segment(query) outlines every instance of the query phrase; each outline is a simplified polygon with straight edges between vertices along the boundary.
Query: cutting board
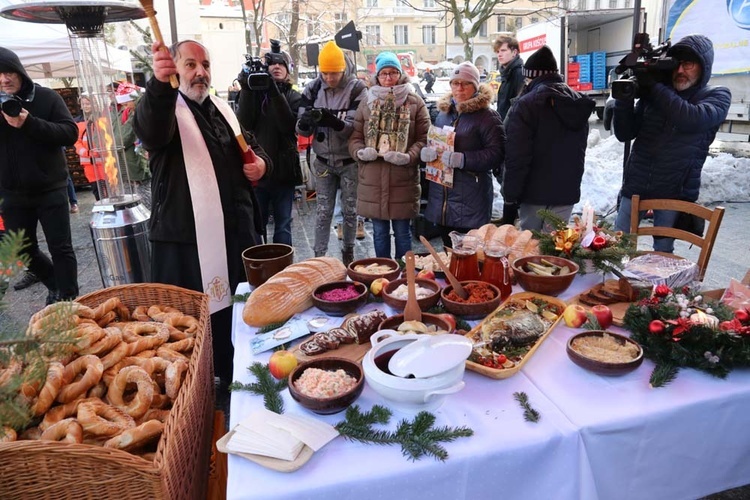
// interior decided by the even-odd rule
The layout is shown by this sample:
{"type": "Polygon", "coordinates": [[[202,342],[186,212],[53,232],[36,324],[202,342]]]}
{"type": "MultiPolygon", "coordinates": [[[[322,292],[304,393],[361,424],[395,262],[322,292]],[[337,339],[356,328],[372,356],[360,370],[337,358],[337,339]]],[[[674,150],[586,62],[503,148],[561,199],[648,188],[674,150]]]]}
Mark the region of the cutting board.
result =
{"type": "MultiPolygon", "coordinates": [[[[635,302],[614,302],[616,303],[606,304],[612,312],[613,316],[613,323],[618,326],[623,326],[624,317],[628,308],[635,302]]],[[[577,304],[583,306],[588,312],[592,307],[579,301],[579,296],[590,292],[594,288],[598,285],[595,286],[590,288],[578,295],[568,301],[568,304],[577,304]]]]}
{"type": "Polygon", "coordinates": [[[331,350],[312,356],[308,356],[301,351],[298,344],[290,350],[300,362],[304,362],[318,359],[334,357],[337,358],[342,358],[356,362],[361,361],[365,354],[370,350],[371,346],[370,342],[363,344],[340,344],[339,348],[331,350]]]}

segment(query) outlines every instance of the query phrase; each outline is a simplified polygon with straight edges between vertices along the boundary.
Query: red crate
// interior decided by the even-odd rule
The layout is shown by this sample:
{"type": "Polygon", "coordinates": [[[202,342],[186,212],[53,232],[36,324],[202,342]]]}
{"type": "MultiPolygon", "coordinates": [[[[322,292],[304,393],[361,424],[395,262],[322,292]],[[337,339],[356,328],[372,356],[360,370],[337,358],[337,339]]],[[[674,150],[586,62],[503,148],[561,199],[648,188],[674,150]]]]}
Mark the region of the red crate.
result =
{"type": "Polygon", "coordinates": [[[585,83],[580,83],[579,86],[579,90],[585,91],[592,90],[593,88],[593,83],[589,82],[585,83]]]}

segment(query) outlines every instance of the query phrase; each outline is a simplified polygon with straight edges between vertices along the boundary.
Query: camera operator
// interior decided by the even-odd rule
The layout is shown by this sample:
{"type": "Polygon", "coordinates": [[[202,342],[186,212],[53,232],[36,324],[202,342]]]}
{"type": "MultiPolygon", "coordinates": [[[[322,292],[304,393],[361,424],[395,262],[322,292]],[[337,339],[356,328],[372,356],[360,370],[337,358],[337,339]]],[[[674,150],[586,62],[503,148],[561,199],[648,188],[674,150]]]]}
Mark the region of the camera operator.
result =
{"type": "Polygon", "coordinates": [[[318,60],[320,72],[317,78],[308,83],[302,93],[297,130],[304,137],[314,136],[312,147],[317,157],[313,165],[316,182],[317,216],[314,249],[315,256],[324,256],[327,251],[337,190],[341,187],[341,195],[343,218],[343,238],[342,259],[347,266],[353,259],[357,222],[356,210],[358,175],[357,163],[349,154],[348,141],[353,129],[354,116],[360,101],[366,94],[366,84],[356,77],[356,66],[345,58],[342,50],[332,40],[321,49],[318,60]]]}
{"type": "Polygon", "coordinates": [[[63,300],[72,300],[78,295],[77,262],[72,243],[67,185],[68,173],[63,147],[73,145],[77,138],[77,127],[62,98],[55,91],[33,83],[24,69],[17,55],[8,49],[0,47],[0,99],[2,110],[0,114],[0,197],[7,230],[23,231],[28,244],[23,251],[29,256],[29,268],[49,290],[47,304],[63,300]],[[40,250],[37,239],[37,226],[40,222],[52,260],[40,250]]]}
{"type": "Polygon", "coordinates": [[[272,40],[272,51],[265,54],[264,59],[267,73],[271,76],[264,85],[260,85],[263,89],[248,86],[248,74],[244,69],[239,76],[240,89],[238,116],[240,122],[245,128],[254,133],[258,142],[272,160],[275,169],[258,181],[255,191],[265,230],[269,220],[269,208],[273,208],[274,228],[273,242],[292,245],[291,224],[295,187],[303,183],[295,130],[296,114],[302,96],[293,89],[290,80],[290,70],[293,64],[289,55],[281,51],[277,40],[272,40]]]}
{"type": "MultiPolygon", "coordinates": [[[[616,99],[613,122],[616,137],[621,141],[635,140],[626,164],[621,192],[622,196],[615,224],[617,230],[630,232],[631,197],[636,194],[645,199],[678,199],[693,202],[699,197],[701,171],[710,146],[720,125],[726,118],[731,101],[731,93],[727,88],[708,86],[714,57],[713,45],[710,39],[701,35],[689,35],[679,41],[667,51],[666,56],[674,59],[676,66],[664,79],[666,83],[658,82],[660,75],[650,71],[637,71],[636,75],[640,100],[634,105],[634,99],[616,99]]],[[[673,211],[654,211],[654,226],[673,227],[678,213],[673,211]]],[[[672,253],[674,245],[673,238],[654,238],[654,250],[672,253]]]]}

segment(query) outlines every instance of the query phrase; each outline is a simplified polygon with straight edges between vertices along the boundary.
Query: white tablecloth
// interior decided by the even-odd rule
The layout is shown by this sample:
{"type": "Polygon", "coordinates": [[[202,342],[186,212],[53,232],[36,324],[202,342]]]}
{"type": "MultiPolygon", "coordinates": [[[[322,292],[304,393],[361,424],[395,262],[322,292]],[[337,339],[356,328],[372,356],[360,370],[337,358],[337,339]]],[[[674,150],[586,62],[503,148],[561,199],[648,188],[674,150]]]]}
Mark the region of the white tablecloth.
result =
{"type": "MultiPolygon", "coordinates": [[[[504,380],[495,380],[467,371],[465,390],[447,397],[444,404],[434,412],[439,426],[469,426],[475,435],[445,444],[449,457],[445,463],[427,457],[412,463],[402,456],[399,448],[356,443],[337,438],[312,457],[300,470],[289,474],[272,471],[238,457],[229,455],[227,498],[270,499],[446,499],[509,498],[604,499],[693,498],[750,482],[750,370],[736,370],[725,381],[691,370],[682,370],[675,381],[664,389],[649,389],[648,381],[653,365],[647,359],[639,369],[622,377],[604,377],[588,372],[569,361],[564,344],[577,331],[559,325],[518,375],[504,380]],[[523,390],[543,417],[538,424],[524,422],[521,408],[511,394],[523,390]]],[[[234,379],[248,383],[254,378],[245,370],[254,361],[267,362],[271,352],[253,356],[248,345],[255,332],[241,321],[242,304],[235,305],[233,335],[235,344],[234,379]]],[[[251,411],[262,406],[262,397],[236,391],[231,398],[230,427],[234,426],[251,411]]],[[[357,403],[367,411],[375,404],[387,404],[367,385],[357,403]]],[[[592,285],[597,277],[578,277],[569,291],[560,298],[570,297],[592,285]]],[[[286,413],[315,415],[297,405],[285,391],[284,396],[286,413]]],[[[316,417],[333,424],[343,419],[343,414],[316,417]]],[[[391,428],[408,415],[394,412],[391,428]]],[[[249,290],[245,284],[237,292],[249,290]]]]}

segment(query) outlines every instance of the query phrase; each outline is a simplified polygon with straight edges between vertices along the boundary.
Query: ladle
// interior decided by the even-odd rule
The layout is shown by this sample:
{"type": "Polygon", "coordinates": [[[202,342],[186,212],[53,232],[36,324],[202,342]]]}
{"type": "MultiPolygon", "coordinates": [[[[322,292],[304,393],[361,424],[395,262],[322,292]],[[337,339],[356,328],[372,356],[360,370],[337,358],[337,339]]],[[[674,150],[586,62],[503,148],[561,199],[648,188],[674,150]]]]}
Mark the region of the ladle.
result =
{"type": "Polygon", "coordinates": [[[428,250],[438,265],[444,273],[457,295],[464,300],[468,300],[468,294],[466,291],[457,279],[450,271],[448,266],[444,264],[444,263],[430,243],[424,236],[420,236],[420,240],[428,250]]]}
{"type": "Polygon", "coordinates": [[[407,276],[407,289],[408,291],[406,304],[404,310],[404,321],[422,321],[422,317],[421,310],[417,301],[415,275],[415,264],[414,253],[411,251],[407,251],[405,255],[406,270],[407,276]]]}

